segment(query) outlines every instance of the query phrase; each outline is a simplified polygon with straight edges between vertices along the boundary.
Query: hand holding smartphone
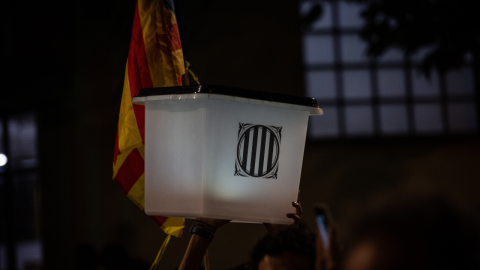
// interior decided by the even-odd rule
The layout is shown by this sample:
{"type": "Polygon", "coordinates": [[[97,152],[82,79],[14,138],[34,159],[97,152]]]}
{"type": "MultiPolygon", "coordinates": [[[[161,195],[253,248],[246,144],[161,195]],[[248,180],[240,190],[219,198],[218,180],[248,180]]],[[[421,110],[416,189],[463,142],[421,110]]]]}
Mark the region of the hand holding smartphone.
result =
{"type": "Polygon", "coordinates": [[[321,204],[319,203],[314,205],[314,213],[318,231],[316,242],[317,251],[316,258],[315,266],[317,270],[339,270],[340,264],[342,257],[342,249],[337,238],[336,227],[328,207],[326,204],[321,204]]]}
{"type": "Polygon", "coordinates": [[[329,229],[329,226],[326,211],[326,205],[322,204],[318,204],[314,205],[314,212],[318,230],[320,238],[321,241],[325,250],[328,250],[330,247],[330,241],[328,233],[329,229]]]}

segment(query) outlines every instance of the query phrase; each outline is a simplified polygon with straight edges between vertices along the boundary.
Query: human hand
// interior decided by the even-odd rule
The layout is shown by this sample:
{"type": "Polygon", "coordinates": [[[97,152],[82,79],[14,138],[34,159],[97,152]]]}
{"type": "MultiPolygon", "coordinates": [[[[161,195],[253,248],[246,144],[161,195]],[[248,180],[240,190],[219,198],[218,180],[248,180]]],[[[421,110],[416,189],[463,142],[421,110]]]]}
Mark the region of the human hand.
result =
{"type": "Polygon", "coordinates": [[[264,223],[263,223],[266,228],[269,232],[281,230],[289,228],[298,228],[298,227],[303,210],[300,204],[300,191],[298,191],[297,202],[292,202],[292,205],[295,209],[295,213],[287,213],[286,216],[293,219],[293,223],[289,225],[280,224],[264,223]]]}
{"type": "Polygon", "coordinates": [[[295,213],[288,213],[285,215],[289,218],[291,218],[295,221],[288,227],[297,228],[299,228],[298,227],[302,213],[303,213],[303,211],[298,198],[297,201],[298,202],[292,202],[292,206],[295,207],[295,213]]]}

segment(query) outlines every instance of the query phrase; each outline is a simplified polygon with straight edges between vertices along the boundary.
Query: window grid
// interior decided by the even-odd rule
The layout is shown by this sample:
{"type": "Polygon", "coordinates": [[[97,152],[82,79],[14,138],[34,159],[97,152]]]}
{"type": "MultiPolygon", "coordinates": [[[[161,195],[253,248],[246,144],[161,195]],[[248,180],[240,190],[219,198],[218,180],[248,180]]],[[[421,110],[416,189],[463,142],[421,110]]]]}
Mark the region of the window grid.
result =
{"type": "MultiPolygon", "coordinates": [[[[434,133],[438,135],[450,135],[462,133],[476,133],[480,125],[477,118],[474,125],[460,132],[456,129],[451,129],[452,114],[449,110],[452,104],[467,103],[478,99],[474,92],[452,95],[448,93],[447,76],[433,78],[429,84],[435,85],[438,80],[439,95],[419,96],[414,92],[414,83],[413,72],[417,72],[418,60],[416,55],[408,57],[404,55],[400,60],[388,60],[368,58],[349,62],[344,59],[348,56],[344,54],[346,50],[342,51],[342,46],[346,36],[357,36],[360,28],[350,26],[342,27],[340,21],[341,8],[345,8],[345,2],[335,1],[331,2],[321,2],[324,7],[329,10],[328,18],[331,22],[322,22],[326,27],[310,31],[303,36],[308,37],[331,37],[333,45],[332,51],[333,57],[333,63],[322,61],[313,62],[308,60],[308,51],[305,52],[306,72],[334,72],[334,89],[337,97],[325,99],[314,95],[319,100],[319,104],[327,108],[335,108],[336,112],[332,115],[336,117],[338,132],[330,132],[330,135],[323,136],[320,132],[309,132],[309,136],[314,138],[329,137],[352,137],[357,135],[349,131],[346,111],[353,106],[371,106],[371,113],[373,130],[368,134],[362,134],[375,137],[386,135],[407,135],[411,136],[424,134],[423,129],[416,124],[417,119],[423,119],[429,115],[418,116],[415,108],[419,106],[435,105],[440,106],[440,115],[431,117],[441,117],[441,128],[434,133]],[[382,131],[383,121],[382,123],[381,106],[388,105],[401,105],[406,107],[406,130],[390,133],[382,131]],[[380,87],[380,76],[387,71],[402,71],[403,86],[400,90],[403,96],[384,96],[380,93],[386,89],[380,87]],[[348,85],[357,82],[348,80],[349,74],[355,71],[367,71],[369,93],[360,98],[350,98],[352,87],[348,85]]],[[[471,116],[475,118],[479,115],[476,107],[471,116]]],[[[311,121],[311,125],[315,125],[320,121],[311,121]]],[[[313,129],[318,131],[322,127],[317,127],[313,129]]],[[[309,3],[318,3],[318,1],[309,1],[309,3]]],[[[471,69],[471,63],[465,67],[471,69]]],[[[307,87],[313,87],[307,81],[307,87]]],[[[325,114],[332,113],[326,109],[325,114]]],[[[363,95],[356,91],[355,95],[363,95]]],[[[347,52],[352,59],[351,52],[347,52]]],[[[310,77],[308,81],[315,81],[310,77]]],[[[474,102],[475,107],[478,103],[474,102]]]]}
{"type": "Polygon", "coordinates": [[[2,206],[0,210],[0,223],[2,229],[0,237],[0,270],[9,269],[24,269],[28,266],[39,265],[42,260],[42,245],[39,239],[38,208],[38,155],[36,149],[37,132],[35,115],[27,113],[14,115],[0,114],[0,153],[7,157],[7,163],[0,167],[0,199],[2,206]]]}

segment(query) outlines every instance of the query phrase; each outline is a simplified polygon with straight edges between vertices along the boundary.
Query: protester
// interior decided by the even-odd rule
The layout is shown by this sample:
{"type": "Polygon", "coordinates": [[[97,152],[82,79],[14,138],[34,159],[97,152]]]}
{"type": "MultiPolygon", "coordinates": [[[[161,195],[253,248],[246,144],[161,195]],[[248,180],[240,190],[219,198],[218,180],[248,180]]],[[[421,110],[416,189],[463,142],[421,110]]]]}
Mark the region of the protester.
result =
{"type": "Polygon", "coordinates": [[[315,234],[304,228],[288,228],[288,229],[271,232],[261,239],[254,247],[251,256],[251,264],[254,270],[315,270],[315,234]]]}
{"type": "MultiPolygon", "coordinates": [[[[204,218],[197,218],[197,220],[190,230],[192,236],[183,259],[178,270],[198,270],[202,261],[209,244],[213,239],[216,230],[231,221],[227,220],[204,218]]],[[[268,231],[274,232],[289,228],[297,228],[299,223],[302,212],[301,206],[299,202],[292,202],[292,205],[295,209],[295,213],[288,213],[286,216],[293,219],[293,223],[290,225],[285,225],[265,223],[264,224],[268,231]]]]}
{"type": "MultiPolygon", "coordinates": [[[[445,270],[458,269],[467,270],[480,269],[480,240],[478,224],[474,217],[455,203],[443,196],[436,194],[408,194],[403,193],[396,195],[389,194],[388,198],[376,201],[374,205],[357,211],[357,217],[349,224],[352,229],[347,234],[346,240],[347,248],[343,262],[336,262],[336,266],[342,265],[343,270],[375,270],[426,269],[445,270]]],[[[336,268],[323,265],[319,270],[331,270],[336,268]]],[[[325,254],[317,254],[321,257],[325,254]]],[[[329,260],[336,261],[330,257],[329,260]]]]}
{"type": "MultiPolygon", "coordinates": [[[[479,224],[473,215],[445,196],[434,194],[420,194],[401,193],[388,195],[385,199],[376,201],[372,206],[365,206],[356,211],[357,215],[348,225],[352,229],[344,236],[346,247],[345,252],[341,252],[335,225],[327,209],[329,246],[324,249],[320,234],[314,234],[302,229],[292,229],[297,227],[301,212],[300,204],[293,204],[297,210],[295,221],[290,228],[272,225],[266,226],[272,231],[258,242],[253,249],[250,264],[243,264],[234,269],[277,270],[303,269],[330,270],[397,270],[404,269],[445,270],[458,269],[467,270],[480,269],[480,241],[479,224]]],[[[183,261],[179,269],[199,269],[202,259],[215,230],[229,222],[228,220],[206,219],[198,219],[195,226],[207,232],[193,235],[183,261]]]]}

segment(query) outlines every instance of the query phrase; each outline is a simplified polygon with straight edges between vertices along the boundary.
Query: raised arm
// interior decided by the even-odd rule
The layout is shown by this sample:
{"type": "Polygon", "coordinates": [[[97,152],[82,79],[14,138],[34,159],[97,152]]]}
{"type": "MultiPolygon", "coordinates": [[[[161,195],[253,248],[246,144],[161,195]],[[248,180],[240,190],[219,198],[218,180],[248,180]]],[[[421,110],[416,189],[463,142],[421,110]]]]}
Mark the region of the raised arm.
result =
{"type": "Polygon", "coordinates": [[[193,233],[191,238],[185,254],[178,270],[197,270],[200,268],[202,260],[209,245],[213,238],[215,231],[222,226],[231,221],[229,220],[214,219],[204,218],[197,218],[196,222],[190,229],[190,233],[193,233]]]}

